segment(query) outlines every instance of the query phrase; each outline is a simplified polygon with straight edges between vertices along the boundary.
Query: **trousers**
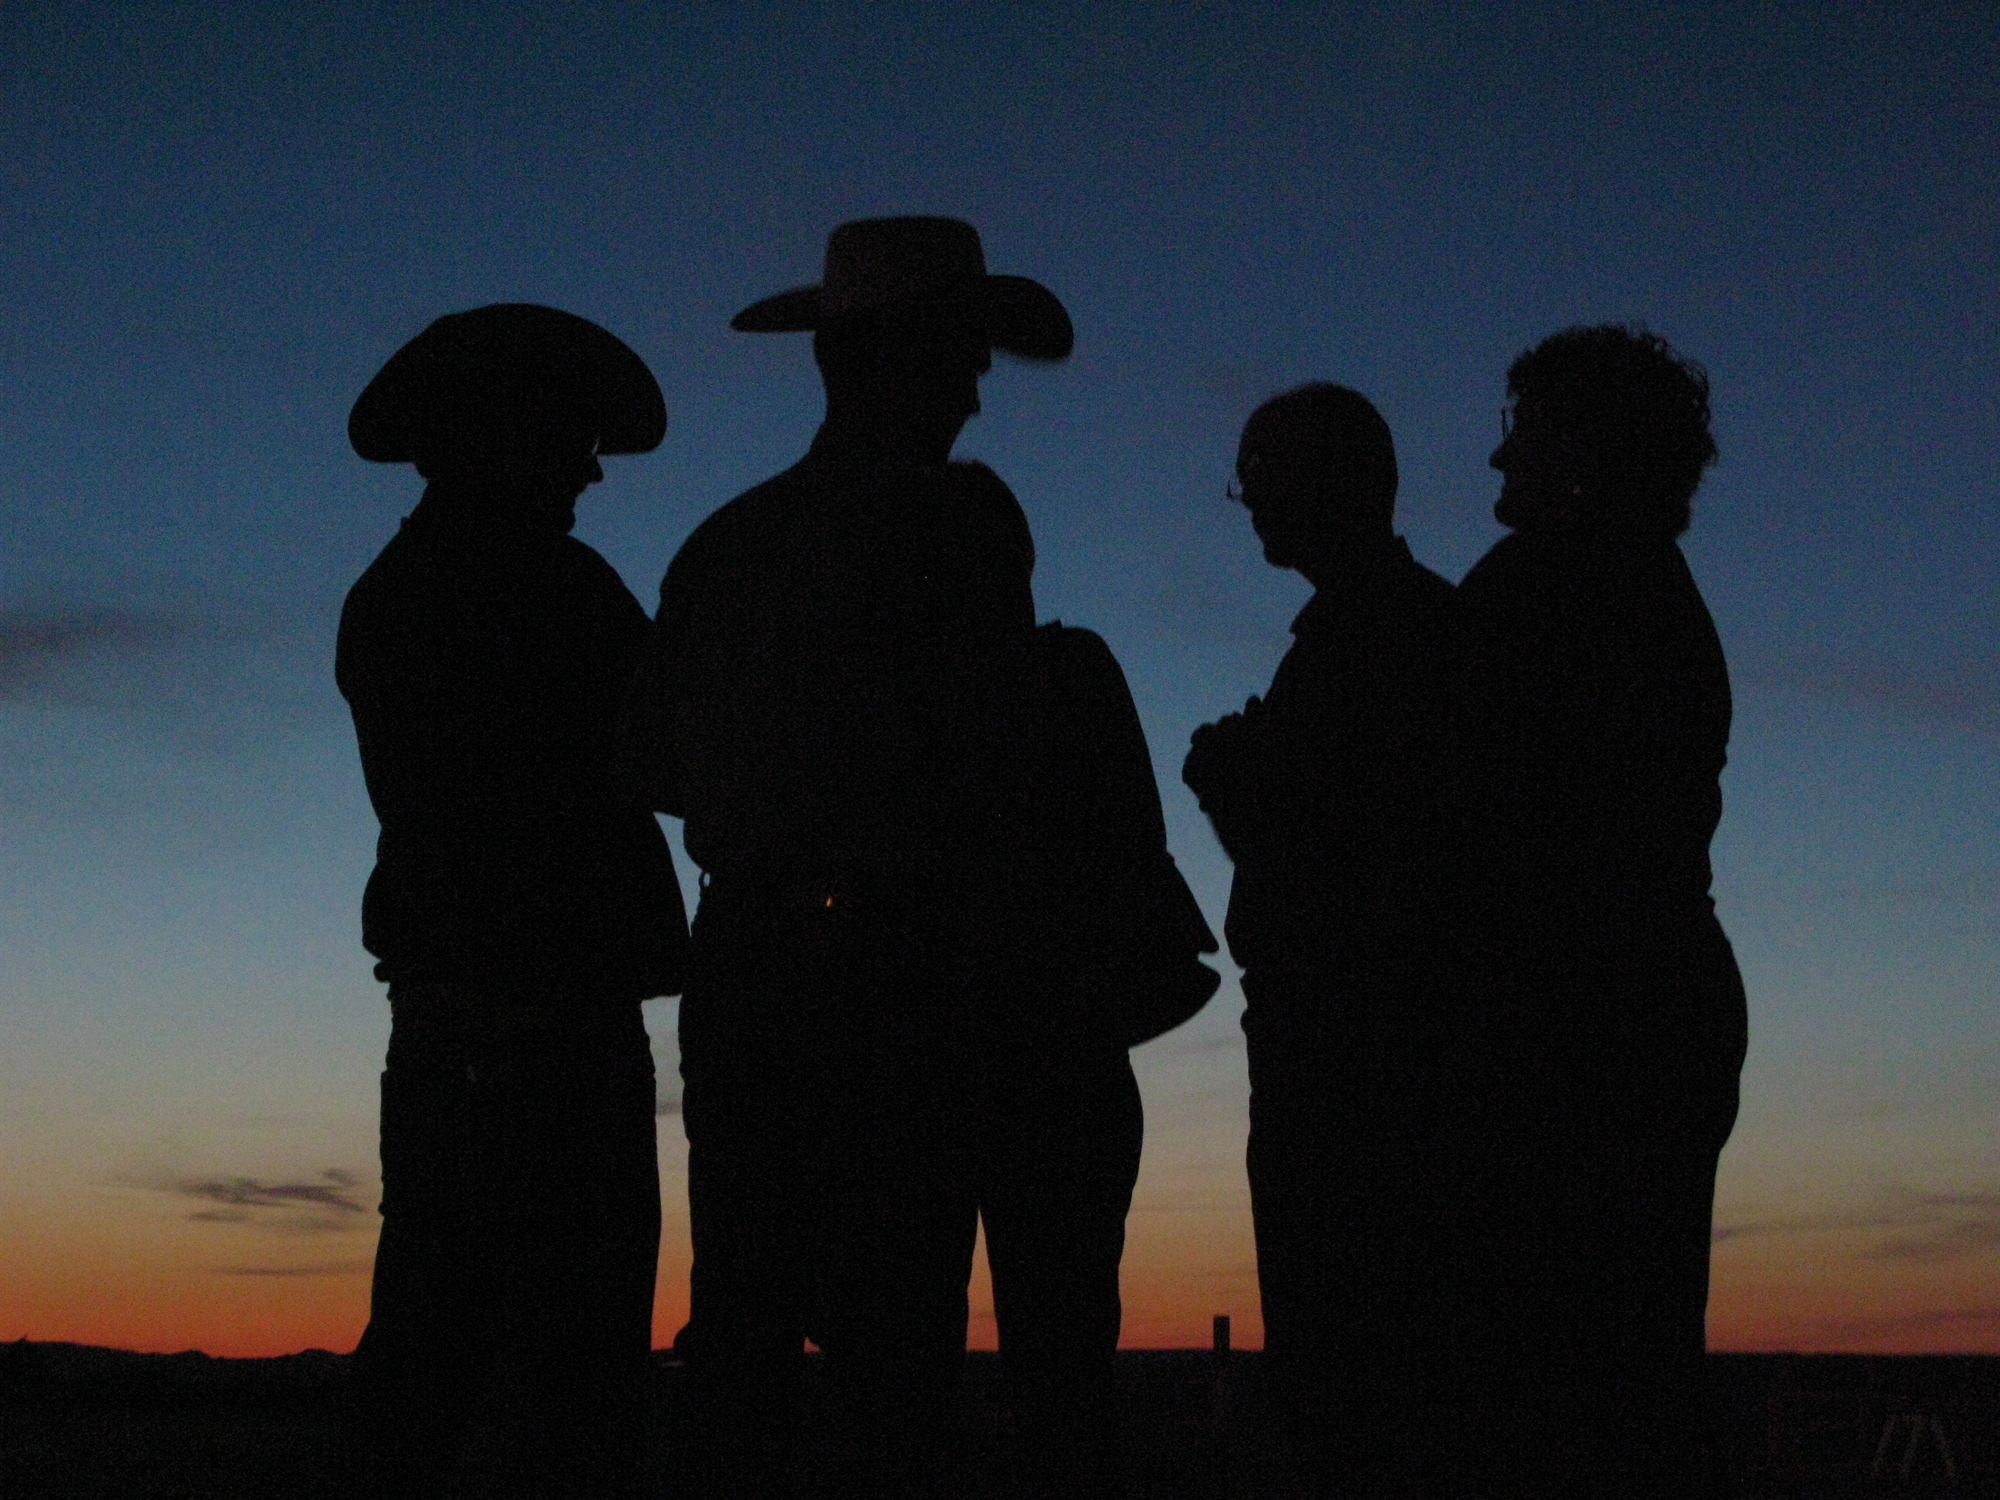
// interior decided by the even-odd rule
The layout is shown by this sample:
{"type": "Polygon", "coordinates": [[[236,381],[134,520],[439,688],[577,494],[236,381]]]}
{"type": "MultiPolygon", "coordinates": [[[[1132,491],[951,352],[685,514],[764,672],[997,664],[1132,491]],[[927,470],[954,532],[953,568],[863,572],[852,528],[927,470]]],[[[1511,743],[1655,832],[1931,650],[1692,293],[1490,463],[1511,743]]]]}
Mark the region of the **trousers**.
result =
{"type": "Polygon", "coordinates": [[[460,984],[391,984],[392,1027],[381,1098],[382,1218],[367,1327],[355,1353],[348,1427],[350,1460],[360,1492],[392,1496],[621,1496],[641,1490],[648,1412],[652,1305],[661,1224],[651,1049],[638,1003],[503,994],[460,984]]]}
{"type": "Polygon", "coordinates": [[[683,1476],[696,1495],[779,1495],[790,1491],[802,1409],[802,1342],[809,1337],[826,1355],[826,1460],[813,1482],[829,1494],[942,1495],[957,1485],[955,1437],[967,1318],[967,1285],[978,1222],[986,1222],[1006,1378],[1025,1436],[1046,1469],[1101,1470],[1119,1317],[1117,1271],[1142,1129],[1137,1092],[1123,1049],[1097,1049],[1086,1061],[1023,1007],[1024,970],[1013,935],[963,890],[853,888],[838,882],[749,887],[712,882],[694,922],[694,963],[680,1015],[693,1253],[690,1322],[675,1345],[687,1363],[690,1398],[683,1476]]]}
{"type": "Polygon", "coordinates": [[[1429,1147],[1425,1072],[1419,1039],[1357,1020],[1357,1012],[1384,999],[1358,976],[1252,968],[1244,974],[1246,1048],[1252,1089],[1247,1157],[1269,1386],[1301,1493],[1335,1495],[1417,1493],[1426,1464],[1424,1426],[1443,1339],[1434,1299],[1440,1254],[1427,1154],[1429,1147]]]}

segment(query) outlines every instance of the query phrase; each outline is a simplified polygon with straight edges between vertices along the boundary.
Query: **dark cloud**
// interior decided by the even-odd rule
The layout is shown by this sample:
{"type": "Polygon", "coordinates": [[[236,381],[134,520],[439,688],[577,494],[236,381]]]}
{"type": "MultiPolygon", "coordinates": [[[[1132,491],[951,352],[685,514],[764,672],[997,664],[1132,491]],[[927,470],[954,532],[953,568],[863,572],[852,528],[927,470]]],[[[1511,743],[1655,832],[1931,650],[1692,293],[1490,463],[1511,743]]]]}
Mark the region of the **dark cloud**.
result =
{"type": "Polygon", "coordinates": [[[347,1233],[368,1225],[367,1205],[356,1191],[362,1179],[355,1173],[331,1167],[313,1179],[302,1181],[270,1181],[244,1176],[152,1180],[139,1184],[202,1204],[187,1214],[189,1221],[214,1224],[246,1224],[265,1232],[302,1236],[347,1233]]]}
{"type": "Polygon", "coordinates": [[[661,1094],[656,1097],[656,1117],[678,1116],[682,1109],[682,1100],[680,1094],[661,1094]]]}
{"type": "Polygon", "coordinates": [[[2000,1249],[2000,1192],[1975,1192],[1971,1193],[1924,1195],[1910,1232],[1898,1233],[1880,1243],[1872,1253],[1875,1259],[1922,1261],[1944,1261],[1972,1254],[1989,1254],[2000,1249]]]}
{"type": "Polygon", "coordinates": [[[2000,1191],[1927,1192],[1898,1188],[1886,1192],[1875,1205],[1855,1211],[1717,1224],[1712,1232],[1712,1243],[1766,1236],[1839,1233],[1871,1237],[1867,1258],[1879,1260],[1939,1262],[2000,1251],[2000,1191]]]}
{"type": "Polygon", "coordinates": [[[19,606],[0,609],[0,704],[33,701],[82,709],[134,731],[172,736],[180,748],[227,752],[255,738],[322,715],[339,702],[326,667],[333,643],[333,615],[314,606],[284,614],[229,598],[196,592],[122,608],[19,606]]]}
{"type": "Polygon", "coordinates": [[[184,1195],[242,1209],[313,1206],[352,1213],[363,1212],[364,1206],[351,1193],[358,1180],[355,1175],[339,1169],[327,1169],[317,1181],[298,1183],[265,1183],[253,1178],[237,1177],[181,1181],[176,1189],[184,1195]]]}
{"type": "Polygon", "coordinates": [[[1749,659],[1738,665],[1736,677],[1747,685],[1807,693],[1851,702],[1916,724],[2000,731],[2000,661],[1921,664],[1869,652],[1796,651],[1749,659]]]}
{"type": "Polygon", "coordinates": [[[0,701],[21,697],[83,659],[156,650],[186,633],[186,621],[164,611],[107,609],[43,612],[0,608],[0,701]]]}
{"type": "Polygon", "coordinates": [[[1828,896],[1888,902],[1932,902],[1967,905],[2000,904],[2000,869],[1975,868],[1950,875],[1921,880],[1857,883],[1828,888],[1825,892],[1828,896]]]}

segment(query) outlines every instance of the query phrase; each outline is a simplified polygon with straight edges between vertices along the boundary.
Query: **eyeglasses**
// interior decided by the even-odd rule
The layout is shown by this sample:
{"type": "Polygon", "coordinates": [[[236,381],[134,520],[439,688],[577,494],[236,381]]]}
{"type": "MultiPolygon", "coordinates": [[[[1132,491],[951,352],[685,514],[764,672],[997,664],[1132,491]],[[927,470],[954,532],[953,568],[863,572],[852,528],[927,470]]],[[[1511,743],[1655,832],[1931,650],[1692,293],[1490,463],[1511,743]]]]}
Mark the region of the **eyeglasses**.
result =
{"type": "MultiPolygon", "coordinates": [[[[1238,467],[1239,474],[1245,474],[1249,471],[1260,467],[1266,456],[1260,452],[1252,451],[1239,456],[1238,467]]],[[[1225,498],[1236,504],[1246,504],[1243,486],[1238,479],[1232,478],[1225,486],[1225,498]]]]}

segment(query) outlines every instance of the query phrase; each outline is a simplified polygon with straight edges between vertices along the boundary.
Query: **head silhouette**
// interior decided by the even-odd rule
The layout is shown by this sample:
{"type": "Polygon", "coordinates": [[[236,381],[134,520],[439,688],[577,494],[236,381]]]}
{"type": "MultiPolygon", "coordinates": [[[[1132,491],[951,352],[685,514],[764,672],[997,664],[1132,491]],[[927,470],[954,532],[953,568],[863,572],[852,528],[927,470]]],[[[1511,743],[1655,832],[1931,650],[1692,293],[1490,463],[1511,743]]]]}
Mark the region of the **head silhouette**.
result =
{"type": "Polygon", "coordinates": [[[927,466],[945,463],[965,423],[980,410],[978,381],[991,367],[991,346],[984,324],[968,309],[939,300],[928,304],[850,317],[816,330],[812,347],[827,393],[828,422],[845,430],[866,433],[894,451],[927,466]]]}
{"type": "Polygon", "coordinates": [[[866,433],[917,463],[944,463],[964,423],[980,409],[976,384],[997,348],[1032,360],[1056,360],[1068,356],[1074,335],[1063,305],[1045,287],[1024,277],[988,274],[977,230],[959,219],[913,216],[849,221],[829,235],[822,281],[768,297],[736,314],[731,326],[745,332],[814,332],[816,357],[828,391],[828,425],[866,433]]]}
{"type": "Polygon", "coordinates": [[[475,445],[452,445],[415,455],[417,472],[436,485],[440,494],[462,500],[481,528],[525,539],[545,539],[569,534],[575,524],[575,503],[587,487],[605,477],[597,456],[599,437],[586,422],[537,421],[526,417],[517,425],[496,431],[486,442],[475,445]]]}
{"type": "Polygon", "coordinates": [[[1681,357],[1665,340],[1639,326],[1607,324],[1565,328],[1519,356],[1508,370],[1509,423],[1489,462],[1505,476],[1495,515],[1503,524],[1522,530],[1601,532],[1677,537],[1690,525],[1692,496],[1718,451],[1710,430],[1709,381],[1701,366],[1681,357]]]}
{"type": "Polygon", "coordinates": [[[597,455],[650,451],[663,437],[667,415],[657,383],[640,357],[608,331],[574,314],[535,304],[496,304],[438,318],[388,360],[358,398],[349,418],[349,438],[360,456],[378,462],[411,462],[432,485],[439,505],[485,533],[525,539],[565,535],[574,524],[574,503],[587,486],[603,478],[597,455]]]}
{"type": "Polygon", "coordinates": [[[1243,430],[1236,465],[1240,494],[1270,564],[1297,570],[1317,587],[1328,581],[1346,560],[1390,536],[1399,475],[1389,427],[1371,402],[1351,388],[1317,381],[1276,396],[1256,409],[1243,430]]]}

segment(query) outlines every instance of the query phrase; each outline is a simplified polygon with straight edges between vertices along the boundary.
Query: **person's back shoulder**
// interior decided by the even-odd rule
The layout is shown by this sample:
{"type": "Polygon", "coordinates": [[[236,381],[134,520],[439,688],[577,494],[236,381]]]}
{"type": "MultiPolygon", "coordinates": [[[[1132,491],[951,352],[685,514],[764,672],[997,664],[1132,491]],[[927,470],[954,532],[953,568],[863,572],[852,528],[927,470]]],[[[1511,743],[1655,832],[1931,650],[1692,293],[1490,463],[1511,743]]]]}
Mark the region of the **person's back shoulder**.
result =
{"type": "Polygon", "coordinates": [[[564,536],[557,542],[557,564],[567,580],[576,586],[596,592],[630,597],[630,592],[617,570],[595,548],[573,536],[564,536]]]}
{"type": "Polygon", "coordinates": [[[672,558],[661,585],[661,610],[676,606],[684,608],[697,599],[705,600],[719,591],[726,597],[744,574],[753,574],[771,565],[780,544],[781,520],[797,494],[798,482],[796,466],[753,486],[716,509],[695,527],[672,558]]]}
{"type": "Polygon", "coordinates": [[[1443,611],[1449,607],[1455,592],[1454,585],[1434,570],[1408,556],[1399,570],[1399,583],[1405,595],[1415,606],[1428,611],[1443,611]]]}
{"type": "Polygon", "coordinates": [[[1406,543],[1399,537],[1385,573],[1387,605],[1404,629],[1428,630],[1443,621],[1452,606],[1455,588],[1448,580],[1415,559],[1406,543]]]}
{"type": "Polygon", "coordinates": [[[975,460],[955,460],[947,466],[946,473],[952,499],[964,508],[969,522],[1028,573],[1032,573],[1035,557],[1031,531],[1022,507],[1009,486],[985,463],[975,460]]]}
{"type": "Polygon", "coordinates": [[[1454,591],[1457,608],[1470,611],[1506,604],[1512,597],[1542,591],[1560,571],[1560,564],[1548,543],[1525,532],[1511,532],[1494,543],[1465,574],[1454,591]]]}

